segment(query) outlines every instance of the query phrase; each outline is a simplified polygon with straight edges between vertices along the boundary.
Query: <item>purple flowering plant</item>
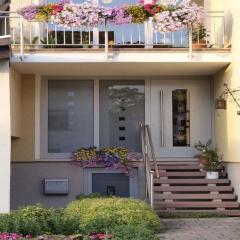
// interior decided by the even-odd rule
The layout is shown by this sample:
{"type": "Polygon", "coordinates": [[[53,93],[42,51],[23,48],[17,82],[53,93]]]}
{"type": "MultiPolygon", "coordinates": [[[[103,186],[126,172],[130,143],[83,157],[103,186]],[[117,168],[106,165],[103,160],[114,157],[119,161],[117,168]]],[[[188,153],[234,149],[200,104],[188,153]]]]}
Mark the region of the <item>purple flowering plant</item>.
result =
{"type": "Polygon", "coordinates": [[[97,149],[96,147],[91,147],[89,148],[81,148],[77,150],[72,153],[72,161],[73,163],[85,168],[86,167],[93,167],[102,166],[108,169],[114,169],[123,171],[127,176],[133,176],[133,166],[132,161],[140,156],[138,155],[140,154],[133,152],[129,151],[127,148],[117,147],[101,148],[97,149]]]}

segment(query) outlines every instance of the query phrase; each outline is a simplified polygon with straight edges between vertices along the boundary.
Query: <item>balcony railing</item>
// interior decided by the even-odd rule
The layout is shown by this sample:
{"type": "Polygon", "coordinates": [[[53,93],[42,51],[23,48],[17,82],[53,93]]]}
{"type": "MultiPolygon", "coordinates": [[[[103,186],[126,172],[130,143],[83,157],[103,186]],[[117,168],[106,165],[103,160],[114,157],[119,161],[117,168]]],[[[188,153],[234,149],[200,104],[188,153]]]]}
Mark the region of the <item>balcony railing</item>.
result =
{"type": "Polygon", "coordinates": [[[153,23],[149,21],[142,24],[132,24],[124,26],[114,26],[110,25],[106,27],[84,29],[78,28],[68,28],[60,27],[49,22],[49,23],[29,21],[24,20],[21,16],[14,12],[1,11],[0,14],[0,22],[1,26],[0,37],[4,36],[11,35],[11,42],[14,49],[19,50],[21,55],[23,55],[25,49],[69,48],[105,49],[106,54],[109,48],[115,49],[118,48],[153,48],[157,49],[164,48],[181,48],[189,50],[191,57],[192,51],[193,43],[200,45],[205,48],[224,48],[225,44],[225,25],[224,12],[209,12],[205,13],[204,26],[196,31],[194,29],[193,31],[186,29],[176,32],[169,33],[155,32],[153,28],[153,23]],[[108,38],[108,42],[104,40],[108,38]]]}

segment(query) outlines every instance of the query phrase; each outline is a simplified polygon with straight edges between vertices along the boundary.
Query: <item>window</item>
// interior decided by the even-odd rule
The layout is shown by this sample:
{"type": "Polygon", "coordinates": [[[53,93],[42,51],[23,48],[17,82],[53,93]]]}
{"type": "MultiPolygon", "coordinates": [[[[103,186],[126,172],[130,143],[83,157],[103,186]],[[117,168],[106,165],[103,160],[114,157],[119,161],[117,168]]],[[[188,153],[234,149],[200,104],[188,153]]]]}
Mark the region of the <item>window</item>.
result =
{"type": "Polygon", "coordinates": [[[176,147],[185,147],[190,146],[190,126],[189,97],[189,91],[184,89],[177,89],[172,92],[172,108],[173,114],[172,112],[173,120],[173,146],[176,147]]]}
{"type": "Polygon", "coordinates": [[[48,93],[47,110],[47,117],[45,117],[47,132],[47,144],[45,144],[46,148],[45,152],[48,154],[68,154],[81,147],[88,147],[93,146],[94,133],[93,126],[94,117],[93,88],[93,81],[89,80],[49,80],[47,86],[48,93]]]}

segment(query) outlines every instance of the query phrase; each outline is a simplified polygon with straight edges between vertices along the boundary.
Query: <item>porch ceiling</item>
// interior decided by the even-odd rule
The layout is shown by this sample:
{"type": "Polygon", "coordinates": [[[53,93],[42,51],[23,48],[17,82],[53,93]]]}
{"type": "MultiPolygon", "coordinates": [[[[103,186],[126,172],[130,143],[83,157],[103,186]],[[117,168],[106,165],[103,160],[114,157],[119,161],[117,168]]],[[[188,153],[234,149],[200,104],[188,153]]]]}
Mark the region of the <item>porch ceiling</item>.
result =
{"type": "Polygon", "coordinates": [[[89,77],[94,76],[102,77],[107,76],[114,76],[118,77],[125,76],[137,77],[139,76],[143,77],[156,76],[174,76],[209,75],[213,75],[226,66],[230,63],[222,62],[215,63],[207,62],[192,62],[178,63],[174,62],[170,63],[163,62],[159,63],[154,62],[140,63],[119,63],[115,62],[99,63],[66,63],[42,63],[16,62],[11,64],[19,73],[26,74],[54,75],[69,76],[85,76],[89,77]]]}

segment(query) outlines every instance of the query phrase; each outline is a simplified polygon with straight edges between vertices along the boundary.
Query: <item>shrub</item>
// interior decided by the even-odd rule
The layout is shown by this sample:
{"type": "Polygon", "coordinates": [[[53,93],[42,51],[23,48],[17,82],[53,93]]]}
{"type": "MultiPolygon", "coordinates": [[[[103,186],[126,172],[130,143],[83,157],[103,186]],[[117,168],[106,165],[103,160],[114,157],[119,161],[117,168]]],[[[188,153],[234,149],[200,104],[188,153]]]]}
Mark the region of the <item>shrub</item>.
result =
{"type": "Polygon", "coordinates": [[[0,215],[0,232],[12,232],[19,233],[23,235],[31,234],[33,236],[45,234],[46,233],[61,234],[63,233],[70,234],[74,233],[78,225],[72,221],[67,222],[63,221],[63,210],[57,210],[45,208],[38,204],[37,205],[29,206],[18,209],[20,210],[13,211],[9,214],[0,215]]]}
{"type": "Polygon", "coordinates": [[[91,198],[102,198],[103,196],[99,193],[93,193],[86,195],[82,193],[76,196],[77,201],[78,200],[80,200],[88,198],[88,199],[91,198]]]}
{"type": "Polygon", "coordinates": [[[154,232],[144,227],[139,226],[121,225],[123,226],[118,226],[112,230],[113,238],[115,240],[151,240],[159,240],[159,239],[154,232]]]}
{"type": "Polygon", "coordinates": [[[162,226],[158,217],[150,207],[150,206],[139,200],[128,199],[122,198],[117,198],[100,198],[84,199],[70,203],[64,211],[64,220],[67,221],[78,220],[78,230],[86,234],[93,231],[100,232],[104,232],[107,228],[110,232],[110,230],[114,229],[118,226],[125,225],[130,225],[134,227],[140,226],[145,228],[155,233],[161,231],[162,226]]]}

